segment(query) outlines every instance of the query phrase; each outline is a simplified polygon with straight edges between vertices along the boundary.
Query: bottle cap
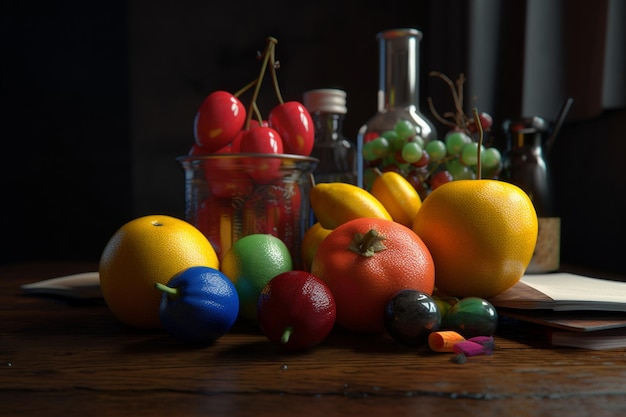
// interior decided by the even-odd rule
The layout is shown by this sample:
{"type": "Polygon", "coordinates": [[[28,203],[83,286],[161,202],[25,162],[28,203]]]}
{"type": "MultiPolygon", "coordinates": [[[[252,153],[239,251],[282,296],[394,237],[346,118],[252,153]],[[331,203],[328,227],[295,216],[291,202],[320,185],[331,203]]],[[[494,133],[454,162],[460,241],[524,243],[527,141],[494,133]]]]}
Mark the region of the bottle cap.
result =
{"type": "Polygon", "coordinates": [[[516,148],[520,148],[528,146],[531,147],[541,147],[542,143],[542,133],[535,128],[522,128],[524,129],[519,129],[511,133],[511,147],[516,148]]]}
{"type": "Polygon", "coordinates": [[[347,114],[346,100],[347,94],[344,90],[336,89],[316,89],[305,92],[303,96],[305,107],[312,113],[317,111],[321,112],[343,114],[347,114]]]}

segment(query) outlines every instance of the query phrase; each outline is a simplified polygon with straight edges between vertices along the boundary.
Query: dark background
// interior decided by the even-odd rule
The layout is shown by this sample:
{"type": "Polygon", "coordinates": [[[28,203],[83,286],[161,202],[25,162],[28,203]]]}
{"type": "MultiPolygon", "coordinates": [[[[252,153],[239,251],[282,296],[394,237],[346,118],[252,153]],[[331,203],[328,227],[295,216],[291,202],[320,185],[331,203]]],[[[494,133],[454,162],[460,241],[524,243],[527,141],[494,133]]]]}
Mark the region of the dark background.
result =
{"type": "MultiPolygon", "coordinates": [[[[336,87],[347,90],[349,111],[343,132],[353,139],[359,127],[375,112],[378,69],[376,32],[396,27],[415,27],[424,31],[420,63],[422,111],[429,116],[425,98],[429,96],[444,104],[448,93],[426,75],[429,70],[440,70],[453,78],[464,70],[465,52],[462,44],[464,1],[456,8],[443,8],[430,1],[339,1],[294,2],[279,0],[262,2],[144,1],[54,1],[46,2],[16,1],[2,3],[2,126],[0,154],[1,205],[0,263],[45,259],[97,260],[106,241],[123,223],[144,214],[161,213],[184,217],[183,174],[175,159],[191,147],[193,117],[202,98],[215,89],[237,90],[257,76],[259,65],[254,55],[264,47],[266,36],[276,36],[281,90],[287,100],[300,100],[303,92],[311,88],[336,87]]],[[[591,120],[567,122],[550,158],[555,172],[557,202],[563,218],[562,261],[614,272],[626,271],[621,258],[626,209],[623,161],[626,153],[623,137],[624,111],[613,110],[591,120]]],[[[269,84],[260,102],[263,112],[275,103],[269,84]]]]}

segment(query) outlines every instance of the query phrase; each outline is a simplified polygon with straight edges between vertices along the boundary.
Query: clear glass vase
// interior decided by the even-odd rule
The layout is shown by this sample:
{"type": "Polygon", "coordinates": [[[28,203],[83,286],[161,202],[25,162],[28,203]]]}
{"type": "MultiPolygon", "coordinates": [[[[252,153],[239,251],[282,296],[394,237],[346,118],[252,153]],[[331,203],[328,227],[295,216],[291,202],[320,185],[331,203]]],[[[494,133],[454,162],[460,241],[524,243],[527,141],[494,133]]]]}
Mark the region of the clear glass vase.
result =
{"type": "Polygon", "coordinates": [[[419,110],[419,43],[423,36],[419,30],[411,28],[385,30],[377,34],[379,49],[379,80],[377,113],[360,128],[357,138],[358,166],[358,186],[368,189],[373,177],[374,168],[395,170],[406,176],[415,167],[411,164],[403,163],[394,156],[404,142],[390,140],[390,150],[385,157],[374,160],[364,160],[363,155],[363,148],[366,143],[384,135],[393,136],[390,132],[395,132],[401,128],[406,132],[405,121],[412,126],[411,139],[403,139],[416,141],[424,145],[428,142],[437,138],[436,130],[431,122],[419,110]]]}
{"type": "Polygon", "coordinates": [[[243,154],[212,154],[199,156],[186,156],[177,158],[185,172],[185,219],[195,226],[206,236],[213,246],[220,260],[232,245],[240,238],[251,234],[264,233],[271,234],[281,239],[289,249],[296,267],[300,264],[301,241],[304,233],[310,224],[309,191],[311,184],[309,175],[314,169],[318,161],[314,158],[295,155],[243,154]]]}

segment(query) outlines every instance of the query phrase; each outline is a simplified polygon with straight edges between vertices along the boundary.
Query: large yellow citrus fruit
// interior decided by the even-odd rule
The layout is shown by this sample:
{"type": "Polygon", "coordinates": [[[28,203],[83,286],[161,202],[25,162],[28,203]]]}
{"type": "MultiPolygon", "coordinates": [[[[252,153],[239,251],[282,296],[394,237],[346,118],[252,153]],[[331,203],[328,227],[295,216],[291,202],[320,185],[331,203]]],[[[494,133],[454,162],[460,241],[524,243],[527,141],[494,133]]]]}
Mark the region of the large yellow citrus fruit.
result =
{"type": "Polygon", "coordinates": [[[371,194],[378,199],[389,212],[393,220],[410,228],[411,228],[416,214],[422,203],[421,199],[417,191],[412,184],[401,175],[394,171],[387,171],[376,177],[371,186],[371,194]]]}
{"type": "Polygon", "coordinates": [[[156,281],[165,284],[175,275],[192,266],[205,266],[218,269],[219,263],[216,253],[207,238],[194,226],[180,219],[163,215],[149,215],[131,220],[116,231],[106,245],[101,256],[99,267],[100,283],[104,299],[113,313],[120,321],[137,328],[160,328],[159,305],[162,293],[155,288],[156,281]]]}
{"type": "Polygon", "coordinates": [[[533,204],[525,192],[515,185],[498,180],[458,180],[444,184],[433,191],[424,201],[414,220],[413,229],[422,239],[430,251],[435,265],[435,285],[438,290],[450,296],[461,297],[472,296],[486,298],[494,296],[513,286],[522,276],[531,259],[536,243],[538,228],[537,217],[533,204]]]}

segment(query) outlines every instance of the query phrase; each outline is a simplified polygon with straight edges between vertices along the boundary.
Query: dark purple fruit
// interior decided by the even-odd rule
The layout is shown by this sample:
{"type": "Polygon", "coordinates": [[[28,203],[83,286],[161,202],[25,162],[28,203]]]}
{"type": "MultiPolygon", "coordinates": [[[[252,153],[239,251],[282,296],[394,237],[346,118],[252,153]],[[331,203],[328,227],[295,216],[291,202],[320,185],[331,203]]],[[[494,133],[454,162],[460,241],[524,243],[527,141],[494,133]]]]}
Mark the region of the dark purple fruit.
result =
{"type": "Polygon", "coordinates": [[[328,286],[320,279],[306,271],[292,270],[278,275],[271,279],[262,290],[258,299],[257,312],[260,327],[269,340],[287,350],[292,351],[308,349],[321,343],[328,335],[334,326],[336,318],[336,307],[334,298],[328,286]]]}
{"type": "Polygon", "coordinates": [[[442,319],[439,309],[434,299],[426,293],[416,290],[407,289],[399,292],[389,300],[386,306],[384,314],[384,321],[386,329],[390,336],[395,340],[403,344],[412,346],[426,342],[429,334],[433,331],[437,331],[440,328],[442,319]]]}

